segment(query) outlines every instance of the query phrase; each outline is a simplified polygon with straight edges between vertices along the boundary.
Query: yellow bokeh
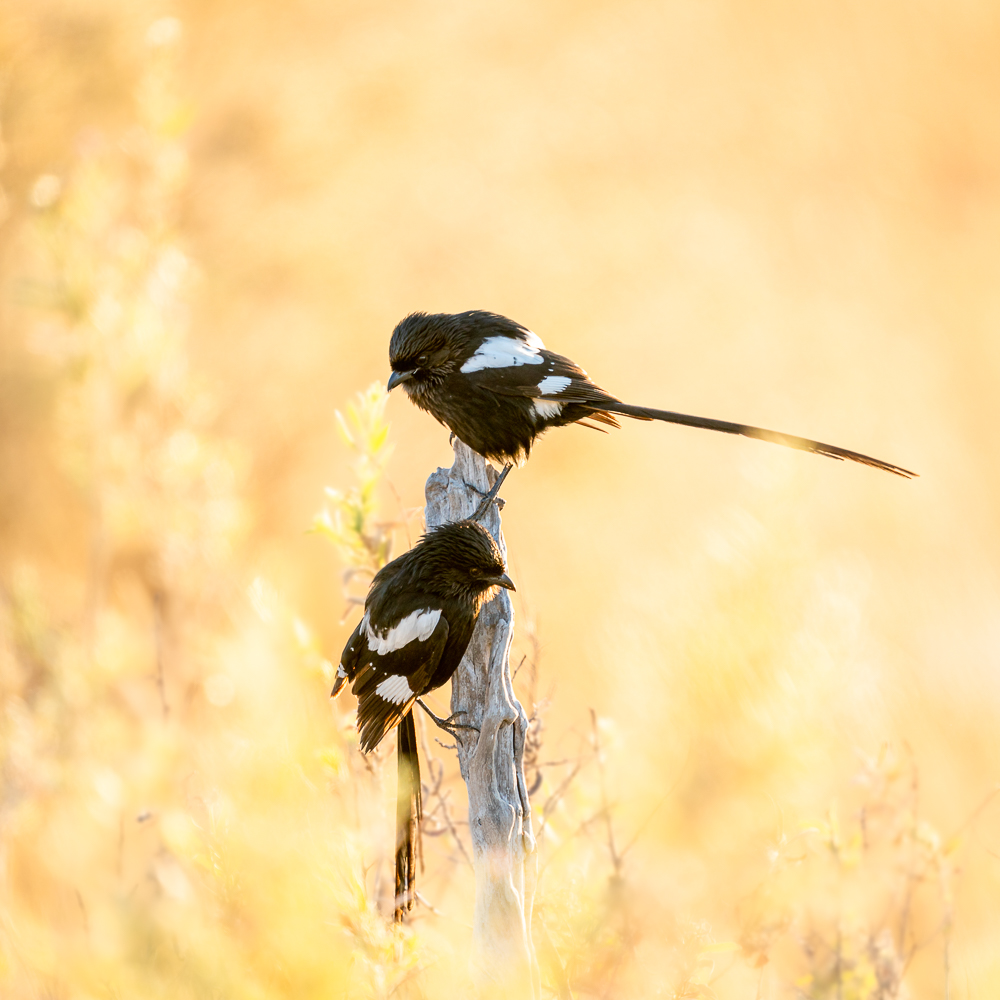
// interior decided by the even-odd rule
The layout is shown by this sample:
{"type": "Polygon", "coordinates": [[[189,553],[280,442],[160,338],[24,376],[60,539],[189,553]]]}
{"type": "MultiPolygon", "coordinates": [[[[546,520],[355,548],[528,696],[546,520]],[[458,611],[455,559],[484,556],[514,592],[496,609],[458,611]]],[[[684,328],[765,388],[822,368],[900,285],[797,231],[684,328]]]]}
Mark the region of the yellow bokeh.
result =
{"type": "Polygon", "coordinates": [[[473,890],[455,756],[422,729],[431,816],[416,919],[397,936],[386,921],[394,778],[390,740],[366,761],[358,752],[350,698],[328,704],[332,674],[372,572],[418,537],[425,477],[450,459],[447,431],[396,393],[384,398],[389,332],[407,312],[487,308],[515,318],[625,401],[772,427],[876,455],[921,473],[914,482],[753,441],[639,421],[604,436],[574,427],[550,433],[505,484],[504,526],[517,597],[516,690],[535,720],[528,752],[540,862],[534,936],[546,995],[620,997],[974,998],[1000,991],[1000,773],[1000,250],[1000,65],[996,58],[996,3],[562,2],[372,4],[11,0],[1,10],[0,214],[0,996],[364,997],[465,995],[473,890]]]}

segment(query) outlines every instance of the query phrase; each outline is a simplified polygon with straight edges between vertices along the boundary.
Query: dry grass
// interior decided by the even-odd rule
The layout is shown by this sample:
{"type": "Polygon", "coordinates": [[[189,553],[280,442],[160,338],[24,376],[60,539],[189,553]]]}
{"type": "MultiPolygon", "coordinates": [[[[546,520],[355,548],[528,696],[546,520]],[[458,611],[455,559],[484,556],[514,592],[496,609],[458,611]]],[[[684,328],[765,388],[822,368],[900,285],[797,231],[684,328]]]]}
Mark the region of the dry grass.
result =
{"type": "Polygon", "coordinates": [[[535,719],[529,761],[541,850],[536,940],[547,992],[558,997],[981,998],[1000,988],[995,906],[1000,890],[1000,683],[1000,402],[998,14],[995,4],[721,3],[371,4],[10,0],[0,6],[3,221],[0,236],[0,993],[11,998],[441,996],[463,992],[472,895],[462,791],[451,755],[427,732],[430,829],[419,916],[398,942],[385,921],[392,769],[357,754],[350,703],[327,704],[329,676],[371,569],[417,536],[423,479],[448,458],[447,433],[398,398],[354,394],[385,375],[388,331],[408,310],[483,307],[511,314],[627,400],[776,427],[866,451],[921,472],[914,483],[747,441],[640,423],[605,437],[570,428],[545,440],[506,488],[505,526],[518,593],[517,688],[535,719]]]}

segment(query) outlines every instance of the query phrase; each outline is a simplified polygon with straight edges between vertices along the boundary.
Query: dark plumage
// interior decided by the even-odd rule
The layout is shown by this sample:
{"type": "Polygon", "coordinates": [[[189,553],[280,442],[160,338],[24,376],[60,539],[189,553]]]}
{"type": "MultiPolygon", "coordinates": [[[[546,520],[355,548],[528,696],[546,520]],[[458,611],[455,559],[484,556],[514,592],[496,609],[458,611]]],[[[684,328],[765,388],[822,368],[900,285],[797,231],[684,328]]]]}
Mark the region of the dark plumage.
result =
{"type": "Polygon", "coordinates": [[[427,533],[411,550],[386,565],[375,575],[365,602],[365,614],[345,646],[331,696],[335,698],[349,681],[358,700],[358,724],[362,752],[372,751],[392,728],[399,725],[395,919],[412,907],[419,820],[421,815],[419,764],[412,710],[415,699],[444,684],[455,672],[469,643],[480,609],[503,588],[513,590],[499,546],[480,524],[468,520],[441,526],[427,533]]]}
{"type": "Polygon", "coordinates": [[[412,313],[397,325],[391,337],[389,355],[392,372],[387,388],[402,384],[412,402],[431,413],[469,447],[494,461],[508,465],[525,461],[536,438],[548,428],[588,420],[618,428],[617,415],[682,424],[760,439],[838,459],[847,459],[910,478],[917,474],[887,462],[834,446],[757,427],[626,404],[599,387],[572,360],[547,350],[537,336],[526,328],[502,316],[481,310],[452,314],[412,313]]]}

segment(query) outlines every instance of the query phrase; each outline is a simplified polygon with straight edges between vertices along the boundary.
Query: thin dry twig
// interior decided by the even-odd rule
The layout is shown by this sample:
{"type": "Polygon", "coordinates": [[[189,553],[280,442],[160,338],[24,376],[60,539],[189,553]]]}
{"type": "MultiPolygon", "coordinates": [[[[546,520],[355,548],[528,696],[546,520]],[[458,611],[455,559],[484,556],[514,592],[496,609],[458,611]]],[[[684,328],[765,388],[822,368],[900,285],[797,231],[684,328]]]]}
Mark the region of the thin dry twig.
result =
{"type": "Polygon", "coordinates": [[[591,707],[590,711],[592,727],[592,743],[598,768],[601,799],[606,828],[607,845],[614,869],[615,878],[620,878],[623,862],[623,858],[616,849],[613,826],[610,810],[607,799],[604,763],[604,759],[600,744],[598,721],[596,713],[591,707]]]}

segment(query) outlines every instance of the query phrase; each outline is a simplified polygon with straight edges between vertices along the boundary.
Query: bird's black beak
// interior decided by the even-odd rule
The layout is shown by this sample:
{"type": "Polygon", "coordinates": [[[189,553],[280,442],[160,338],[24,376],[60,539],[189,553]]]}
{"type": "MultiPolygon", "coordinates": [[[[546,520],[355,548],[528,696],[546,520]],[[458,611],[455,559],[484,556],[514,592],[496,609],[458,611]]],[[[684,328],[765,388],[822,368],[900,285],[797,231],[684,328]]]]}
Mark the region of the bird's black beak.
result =
{"type": "Polygon", "coordinates": [[[387,384],[387,391],[391,391],[396,386],[411,379],[414,374],[412,371],[406,371],[402,372],[394,371],[391,374],[387,384]]]}
{"type": "Polygon", "coordinates": [[[516,592],[515,586],[512,580],[505,573],[496,580],[496,584],[508,590],[516,592]]]}

